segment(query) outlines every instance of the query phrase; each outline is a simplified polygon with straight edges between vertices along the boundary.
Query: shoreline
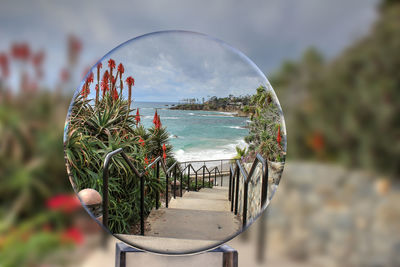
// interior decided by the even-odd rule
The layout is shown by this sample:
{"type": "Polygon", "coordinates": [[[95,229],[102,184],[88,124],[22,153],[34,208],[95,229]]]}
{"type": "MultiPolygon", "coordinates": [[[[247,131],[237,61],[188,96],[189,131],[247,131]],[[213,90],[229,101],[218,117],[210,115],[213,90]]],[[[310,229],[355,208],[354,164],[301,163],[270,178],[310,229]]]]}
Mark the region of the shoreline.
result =
{"type": "Polygon", "coordinates": [[[248,113],[243,112],[241,109],[228,108],[221,108],[215,109],[205,108],[203,104],[196,104],[196,106],[191,105],[189,106],[191,107],[179,104],[177,105],[168,107],[168,109],[172,110],[176,110],[195,111],[205,111],[224,112],[231,113],[233,116],[238,117],[245,117],[249,118],[250,114],[248,113]],[[199,107],[197,108],[192,108],[194,107],[199,107]]]}

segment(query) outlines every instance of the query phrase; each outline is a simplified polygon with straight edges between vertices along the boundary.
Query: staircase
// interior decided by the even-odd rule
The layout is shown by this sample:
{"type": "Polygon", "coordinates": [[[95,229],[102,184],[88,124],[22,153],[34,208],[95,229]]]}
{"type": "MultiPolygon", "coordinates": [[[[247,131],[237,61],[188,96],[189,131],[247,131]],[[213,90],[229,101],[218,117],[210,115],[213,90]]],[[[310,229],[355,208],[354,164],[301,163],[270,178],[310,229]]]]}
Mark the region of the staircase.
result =
{"type": "Polygon", "coordinates": [[[212,188],[204,188],[198,191],[193,191],[185,192],[182,198],[171,199],[169,203],[169,209],[161,208],[157,210],[154,209],[147,218],[145,236],[149,236],[169,238],[189,239],[202,240],[212,240],[221,241],[226,239],[239,230],[241,226],[240,221],[230,210],[230,203],[228,199],[228,187],[215,186],[212,188]]]}

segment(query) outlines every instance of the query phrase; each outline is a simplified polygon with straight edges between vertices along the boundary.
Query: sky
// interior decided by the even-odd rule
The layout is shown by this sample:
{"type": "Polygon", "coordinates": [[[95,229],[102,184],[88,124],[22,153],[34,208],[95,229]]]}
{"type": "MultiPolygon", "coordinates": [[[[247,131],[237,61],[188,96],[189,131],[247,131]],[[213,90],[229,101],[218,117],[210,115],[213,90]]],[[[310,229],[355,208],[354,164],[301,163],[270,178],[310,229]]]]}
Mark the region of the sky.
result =
{"type": "MultiPolygon", "coordinates": [[[[186,31],[165,31],[147,35],[131,40],[113,51],[102,60],[102,74],[108,67],[108,60],[111,58],[116,61],[116,65],[122,62],[125,68],[124,79],[129,76],[135,77],[134,96],[136,101],[166,101],[175,102],[187,98],[198,98],[201,102],[203,97],[207,99],[212,96],[224,97],[231,94],[236,96],[254,93],[256,88],[261,85],[271,88],[263,73],[244,54],[220,41],[205,35],[186,31]]],[[[92,97],[95,95],[94,82],[91,86],[92,97]]],[[[97,81],[97,67],[93,71],[97,81]]],[[[126,96],[128,90],[124,90],[126,96]]]]}
{"type": "Polygon", "coordinates": [[[33,1],[23,0],[19,1],[3,0],[0,9],[0,51],[7,51],[13,41],[28,41],[34,49],[45,49],[46,53],[44,84],[50,87],[54,86],[59,78],[60,69],[66,65],[66,42],[68,34],[74,34],[82,40],[84,46],[78,67],[79,71],[75,78],[81,80],[83,70],[95,62],[116,46],[134,37],[151,32],[166,30],[185,30],[199,32],[220,39],[242,52],[254,62],[267,77],[277,70],[284,60],[299,58],[307,47],[313,46],[320,50],[327,58],[333,57],[354,41],[366,34],[376,18],[376,6],[379,0],[276,0],[270,1],[260,0],[250,1],[228,0],[180,1],[176,0],[162,1],[149,0],[145,1],[55,1],[43,0],[33,1]]]}

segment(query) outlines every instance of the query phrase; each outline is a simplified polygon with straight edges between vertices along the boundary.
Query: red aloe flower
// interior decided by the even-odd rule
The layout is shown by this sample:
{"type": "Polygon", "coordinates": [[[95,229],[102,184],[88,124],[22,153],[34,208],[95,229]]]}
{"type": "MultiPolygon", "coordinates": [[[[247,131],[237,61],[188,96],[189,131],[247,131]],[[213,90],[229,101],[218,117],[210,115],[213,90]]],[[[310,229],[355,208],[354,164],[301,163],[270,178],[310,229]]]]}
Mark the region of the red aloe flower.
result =
{"type": "Polygon", "coordinates": [[[97,83],[96,88],[97,86],[96,93],[96,102],[95,102],[96,104],[96,106],[99,100],[99,95],[100,79],[100,69],[102,68],[102,64],[100,61],[97,65],[97,83]]]}
{"type": "Polygon", "coordinates": [[[70,74],[68,70],[66,69],[62,69],[60,75],[61,80],[63,83],[67,82],[70,78],[70,74]]]}
{"type": "Polygon", "coordinates": [[[161,120],[160,119],[160,115],[158,115],[157,120],[156,126],[156,130],[159,130],[162,126],[161,120]]]}
{"type": "Polygon", "coordinates": [[[82,89],[81,94],[85,99],[90,93],[90,89],[88,83],[86,82],[83,86],[82,89]]]}
{"type": "Polygon", "coordinates": [[[112,93],[112,97],[114,101],[118,100],[119,96],[117,92],[118,91],[114,89],[112,93]]]}
{"type": "Polygon", "coordinates": [[[144,160],[147,166],[149,163],[149,161],[147,156],[145,156],[144,160]]]}
{"type": "Polygon", "coordinates": [[[139,140],[139,142],[142,147],[146,145],[145,144],[144,140],[140,137],[139,140]]]}
{"type": "Polygon", "coordinates": [[[74,195],[57,195],[47,200],[46,205],[48,209],[53,210],[60,210],[66,213],[70,213],[76,210],[81,208],[81,205],[79,199],[74,195]]]}
{"type": "MultiPolygon", "coordinates": [[[[154,156],[152,156],[151,163],[153,163],[155,159],[154,156]]],[[[155,168],[155,164],[154,163],[151,167],[153,170],[155,168]]]]}
{"type": "Polygon", "coordinates": [[[129,91],[128,92],[128,98],[129,108],[131,103],[132,85],[133,87],[134,85],[134,78],[131,76],[129,76],[126,80],[126,82],[128,86],[129,91]]]}
{"type": "Polygon", "coordinates": [[[163,153],[163,158],[165,162],[167,156],[166,153],[166,147],[165,142],[162,147],[163,153]]]}
{"type": "Polygon", "coordinates": [[[153,120],[153,124],[156,125],[157,124],[158,116],[157,111],[156,109],[153,120]]]}
{"type": "Polygon", "coordinates": [[[98,73],[102,67],[102,63],[100,62],[97,64],[97,67],[98,73]]]}
{"type": "Polygon", "coordinates": [[[277,142],[279,146],[280,147],[281,147],[281,143],[282,137],[281,136],[280,125],[278,125],[277,141],[277,142]]]}
{"type": "Polygon", "coordinates": [[[22,43],[20,44],[16,43],[12,45],[11,52],[12,56],[17,60],[26,61],[30,58],[31,53],[29,45],[26,43],[22,43]]]}
{"type": "Polygon", "coordinates": [[[319,153],[324,149],[325,143],[323,135],[319,132],[315,132],[312,137],[311,140],[311,146],[314,151],[318,153],[319,153]]]}
{"type": "Polygon", "coordinates": [[[61,238],[62,241],[65,242],[73,242],[78,245],[83,243],[84,239],[84,237],[80,230],[78,228],[72,227],[62,233],[61,238]]]}
{"type": "Polygon", "coordinates": [[[43,50],[40,51],[32,56],[32,63],[35,69],[36,76],[39,78],[42,78],[43,74],[42,68],[42,64],[44,60],[45,54],[43,50]]]}
{"type": "Polygon", "coordinates": [[[2,73],[2,74],[4,77],[8,77],[9,73],[9,61],[7,55],[5,53],[1,53],[0,56],[0,66],[2,73]]]}
{"type": "Polygon", "coordinates": [[[94,77],[93,72],[91,72],[88,77],[87,80],[88,83],[92,83],[94,81],[94,77]]]}
{"type": "Polygon", "coordinates": [[[103,78],[101,82],[101,88],[103,93],[102,96],[104,99],[105,93],[105,92],[109,90],[109,73],[107,69],[103,75],[103,78]]]}
{"type": "Polygon", "coordinates": [[[140,118],[139,109],[137,109],[137,112],[135,118],[136,123],[137,125],[140,121],[140,118]]]}
{"type": "Polygon", "coordinates": [[[121,80],[122,75],[124,72],[124,67],[122,63],[119,64],[117,69],[120,74],[120,78],[121,80]]]}
{"type": "Polygon", "coordinates": [[[110,58],[108,61],[108,65],[111,70],[113,70],[115,67],[115,61],[114,60],[110,58]]]}

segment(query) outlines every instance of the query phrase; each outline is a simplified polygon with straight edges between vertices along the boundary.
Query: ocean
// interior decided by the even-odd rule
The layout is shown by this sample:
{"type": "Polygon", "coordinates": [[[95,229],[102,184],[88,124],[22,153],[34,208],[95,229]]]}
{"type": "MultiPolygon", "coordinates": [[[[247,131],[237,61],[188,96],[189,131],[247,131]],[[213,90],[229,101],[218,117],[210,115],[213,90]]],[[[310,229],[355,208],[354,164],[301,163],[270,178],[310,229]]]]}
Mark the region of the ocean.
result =
{"type": "Polygon", "coordinates": [[[163,126],[167,126],[167,130],[170,134],[170,143],[173,147],[175,156],[179,162],[195,160],[228,159],[236,155],[235,147],[238,146],[242,148],[246,146],[244,138],[248,133],[246,126],[249,118],[233,116],[234,114],[226,112],[208,111],[172,110],[167,108],[176,103],[166,102],[138,102],[134,101],[131,108],[138,108],[141,116],[141,122],[146,128],[151,127],[156,108],[163,126]]]}

